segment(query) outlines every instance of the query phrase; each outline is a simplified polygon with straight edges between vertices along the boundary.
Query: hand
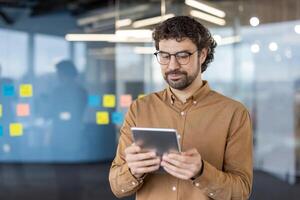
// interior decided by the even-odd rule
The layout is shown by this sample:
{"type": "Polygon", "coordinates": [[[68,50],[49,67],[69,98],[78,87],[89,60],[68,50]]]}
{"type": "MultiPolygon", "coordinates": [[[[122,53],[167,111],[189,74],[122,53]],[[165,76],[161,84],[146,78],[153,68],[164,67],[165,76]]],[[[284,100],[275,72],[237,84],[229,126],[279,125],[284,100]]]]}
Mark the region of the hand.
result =
{"type": "Polygon", "coordinates": [[[170,174],[178,178],[182,179],[187,180],[193,177],[198,174],[202,166],[201,157],[201,156],[195,148],[189,150],[185,152],[164,154],[162,158],[161,166],[170,174]]]}
{"type": "Polygon", "coordinates": [[[157,154],[153,151],[142,152],[142,150],[140,147],[133,143],[133,144],[125,149],[125,159],[131,172],[136,178],[140,178],[141,177],[146,173],[152,172],[158,170],[160,166],[160,162],[161,162],[160,158],[155,155],[157,154]]]}

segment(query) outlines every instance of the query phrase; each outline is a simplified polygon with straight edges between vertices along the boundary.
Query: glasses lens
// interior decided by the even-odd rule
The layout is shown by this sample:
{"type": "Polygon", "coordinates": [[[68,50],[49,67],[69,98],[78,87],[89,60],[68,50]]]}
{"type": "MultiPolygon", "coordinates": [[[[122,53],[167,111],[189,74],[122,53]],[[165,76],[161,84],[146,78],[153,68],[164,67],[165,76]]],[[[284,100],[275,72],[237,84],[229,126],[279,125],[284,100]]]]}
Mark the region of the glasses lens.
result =
{"type": "Polygon", "coordinates": [[[158,52],[156,56],[157,58],[159,63],[162,64],[168,64],[170,60],[170,54],[169,53],[159,52],[158,52]]]}
{"type": "Polygon", "coordinates": [[[183,64],[187,64],[189,62],[190,54],[187,52],[180,52],[176,54],[176,58],[178,62],[178,63],[183,64]]]}

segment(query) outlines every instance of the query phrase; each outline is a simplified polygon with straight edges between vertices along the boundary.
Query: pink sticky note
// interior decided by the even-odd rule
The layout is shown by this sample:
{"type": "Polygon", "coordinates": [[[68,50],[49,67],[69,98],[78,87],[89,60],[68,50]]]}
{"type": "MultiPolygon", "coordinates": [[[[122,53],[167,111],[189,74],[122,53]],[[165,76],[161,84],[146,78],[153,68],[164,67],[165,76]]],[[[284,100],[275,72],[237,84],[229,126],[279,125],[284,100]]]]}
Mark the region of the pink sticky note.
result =
{"type": "Polygon", "coordinates": [[[132,96],[130,95],[121,95],[120,98],[120,107],[129,107],[131,105],[132,101],[132,96]]]}
{"type": "Polygon", "coordinates": [[[17,116],[22,117],[31,115],[30,114],[30,108],[29,104],[18,104],[17,107],[17,116]]]}

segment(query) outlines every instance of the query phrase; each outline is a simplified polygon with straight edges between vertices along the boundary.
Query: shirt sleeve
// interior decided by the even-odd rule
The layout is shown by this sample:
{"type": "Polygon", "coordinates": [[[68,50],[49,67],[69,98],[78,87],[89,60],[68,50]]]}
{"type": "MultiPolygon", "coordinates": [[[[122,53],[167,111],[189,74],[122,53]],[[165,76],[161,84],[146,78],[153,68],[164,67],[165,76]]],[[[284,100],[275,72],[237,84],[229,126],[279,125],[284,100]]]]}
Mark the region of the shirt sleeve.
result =
{"type": "Polygon", "coordinates": [[[120,135],[116,155],[112,163],[109,174],[109,180],[112,192],[114,193],[116,197],[120,198],[121,197],[128,196],[133,194],[141,187],[143,183],[143,179],[136,179],[131,173],[129,169],[125,160],[125,154],[124,152],[125,148],[132,144],[133,140],[130,128],[135,126],[135,122],[136,114],[135,116],[136,107],[134,102],[130,107],[127,113],[123,124],[120,130],[120,135]]]}
{"type": "Polygon", "coordinates": [[[252,153],[253,143],[251,121],[248,111],[245,109],[235,112],[231,122],[227,139],[227,145],[226,145],[224,162],[222,171],[218,169],[208,162],[204,160],[204,167],[203,174],[194,180],[193,184],[201,190],[205,191],[206,195],[215,200],[244,200],[249,198],[252,189],[253,173],[253,166],[252,153]]]}

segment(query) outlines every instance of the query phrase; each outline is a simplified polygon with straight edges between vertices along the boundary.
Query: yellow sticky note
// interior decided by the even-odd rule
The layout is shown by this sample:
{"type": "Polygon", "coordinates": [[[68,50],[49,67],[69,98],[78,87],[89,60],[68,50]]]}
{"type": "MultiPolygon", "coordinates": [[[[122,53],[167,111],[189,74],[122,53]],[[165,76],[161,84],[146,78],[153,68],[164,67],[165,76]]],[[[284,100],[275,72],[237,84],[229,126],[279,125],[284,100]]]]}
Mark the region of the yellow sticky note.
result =
{"type": "Polygon", "coordinates": [[[145,96],[145,94],[140,94],[139,93],[138,98],[141,98],[145,96]]]}
{"type": "Polygon", "coordinates": [[[96,115],[96,123],[102,125],[109,124],[109,113],[104,111],[100,111],[102,112],[97,112],[96,115]]]}
{"type": "Polygon", "coordinates": [[[10,136],[15,137],[24,135],[23,134],[23,125],[19,123],[11,123],[9,128],[10,130],[10,136]]]}
{"type": "Polygon", "coordinates": [[[2,104],[0,104],[0,117],[2,117],[3,113],[2,104]]]}
{"type": "Polygon", "coordinates": [[[120,98],[120,107],[129,107],[131,105],[132,101],[132,96],[130,95],[121,95],[120,98]]]}
{"type": "Polygon", "coordinates": [[[29,104],[18,104],[17,107],[17,116],[22,117],[31,115],[30,114],[30,108],[29,104]]]}
{"type": "Polygon", "coordinates": [[[33,93],[32,86],[31,84],[21,84],[20,87],[19,93],[21,97],[32,97],[33,93]]]}
{"type": "Polygon", "coordinates": [[[116,103],[116,99],[115,95],[104,95],[103,98],[103,107],[111,108],[115,107],[116,103]]]}

